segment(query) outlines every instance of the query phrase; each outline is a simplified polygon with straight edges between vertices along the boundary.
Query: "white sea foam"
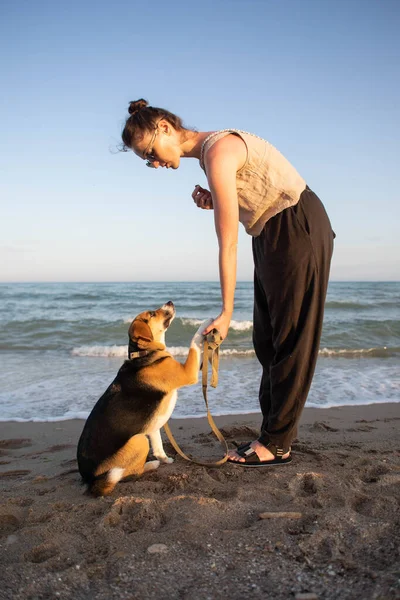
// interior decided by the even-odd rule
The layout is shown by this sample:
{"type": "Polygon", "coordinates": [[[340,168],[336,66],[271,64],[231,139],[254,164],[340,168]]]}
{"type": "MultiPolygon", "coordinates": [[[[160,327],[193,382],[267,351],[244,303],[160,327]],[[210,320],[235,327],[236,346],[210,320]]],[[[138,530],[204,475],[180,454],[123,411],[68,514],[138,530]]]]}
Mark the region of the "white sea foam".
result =
{"type": "MultiPolygon", "coordinates": [[[[251,330],[253,326],[253,322],[250,320],[238,321],[240,320],[232,320],[230,324],[230,328],[235,331],[246,331],[251,330]]],[[[184,317],[180,319],[178,317],[177,321],[181,320],[182,325],[191,327],[198,328],[206,319],[192,318],[184,317]]],[[[134,317],[130,317],[123,320],[125,324],[131,323],[134,317]]]]}
{"type": "MultiPolygon", "coordinates": [[[[384,357],[398,350],[394,348],[390,349],[385,346],[380,348],[354,349],[336,349],[322,348],[319,352],[319,356],[330,357],[354,358],[361,357],[384,357]]],[[[99,346],[82,346],[71,349],[71,356],[88,357],[127,357],[129,348],[125,345],[121,346],[114,345],[110,346],[99,346]]],[[[255,354],[254,349],[220,348],[220,355],[224,357],[235,356],[251,356],[255,354]]],[[[167,346],[168,352],[173,356],[187,356],[189,348],[185,346],[167,346]]]]}
{"type": "Polygon", "coordinates": [[[167,345],[167,351],[173,356],[187,356],[189,349],[190,348],[182,346],[168,347],[167,345]]]}
{"type": "MultiPolygon", "coordinates": [[[[45,417],[41,418],[37,417],[25,418],[13,417],[7,418],[9,417],[2,418],[0,415],[0,422],[32,422],[36,423],[47,422],[59,422],[69,420],[86,420],[89,415],[90,411],[89,410],[84,412],[80,411],[70,411],[65,414],[60,416],[50,417],[45,417]]],[[[47,410],[51,410],[50,406],[47,410]]]]}
{"type": "Polygon", "coordinates": [[[220,351],[220,355],[225,357],[232,356],[254,356],[256,352],[252,349],[241,350],[239,349],[221,349],[220,351]]]}
{"type": "Polygon", "coordinates": [[[253,322],[249,320],[242,321],[238,321],[232,320],[230,324],[230,328],[237,331],[244,331],[251,330],[253,326],[253,322]]]}
{"type": "MultiPolygon", "coordinates": [[[[71,356],[86,357],[128,357],[128,346],[83,346],[75,348],[71,351],[71,356]]],[[[243,350],[237,349],[220,349],[220,355],[228,357],[229,356],[241,355],[250,356],[255,355],[254,350],[250,349],[243,350]]],[[[167,351],[173,356],[187,356],[190,347],[180,346],[173,346],[171,347],[167,347],[167,351]]]]}
{"type": "MultiPolygon", "coordinates": [[[[220,356],[225,357],[238,355],[243,355],[252,356],[256,353],[251,349],[244,350],[236,349],[224,349],[220,348],[220,356]]],[[[170,352],[172,356],[185,356],[188,354],[189,348],[185,347],[167,347],[168,352],[170,352]]]]}
{"type": "Polygon", "coordinates": [[[182,318],[181,320],[183,325],[186,326],[188,326],[199,327],[204,320],[203,319],[187,318],[182,318]]]}
{"type": "MultiPolygon", "coordinates": [[[[230,323],[230,328],[236,331],[246,331],[252,329],[253,325],[253,322],[249,320],[242,321],[232,320],[230,323]]],[[[182,325],[187,326],[197,327],[203,323],[205,319],[186,318],[182,318],[182,325]]]]}
{"type": "Polygon", "coordinates": [[[127,357],[128,350],[126,345],[122,346],[112,345],[114,346],[99,346],[83,346],[72,349],[71,354],[72,356],[91,357],[127,357]]]}
{"type": "Polygon", "coordinates": [[[357,358],[358,357],[384,357],[396,349],[389,349],[385,346],[378,348],[356,349],[330,349],[326,348],[320,349],[319,354],[320,356],[339,357],[357,358]]]}

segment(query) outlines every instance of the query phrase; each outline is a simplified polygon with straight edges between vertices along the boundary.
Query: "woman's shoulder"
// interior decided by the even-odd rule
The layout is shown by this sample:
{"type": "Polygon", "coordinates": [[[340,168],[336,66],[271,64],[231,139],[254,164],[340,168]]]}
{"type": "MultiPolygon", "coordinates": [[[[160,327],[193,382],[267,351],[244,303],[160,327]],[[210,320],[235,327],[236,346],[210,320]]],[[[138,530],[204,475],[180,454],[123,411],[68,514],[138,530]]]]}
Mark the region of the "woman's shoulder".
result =
{"type": "Polygon", "coordinates": [[[206,155],[210,157],[211,155],[215,157],[230,151],[236,152],[241,156],[245,156],[245,162],[252,147],[259,144],[263,145],[268,144],[264,139],[254,134],[241,130],[233,129],[218,130],[210,133],[204,140],[202,144],[200,158],[200,165],[205,171],[205,159],[206,155]]]}

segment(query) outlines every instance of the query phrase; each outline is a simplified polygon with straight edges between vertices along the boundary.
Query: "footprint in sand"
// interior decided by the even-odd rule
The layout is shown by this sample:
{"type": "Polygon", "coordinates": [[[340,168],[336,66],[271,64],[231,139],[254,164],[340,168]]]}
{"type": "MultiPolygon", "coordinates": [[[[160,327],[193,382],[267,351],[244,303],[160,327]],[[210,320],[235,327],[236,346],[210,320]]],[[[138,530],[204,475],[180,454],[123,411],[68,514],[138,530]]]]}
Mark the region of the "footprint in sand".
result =
{"type": "Polygon", "coordinates": [[[59,553],[59,548],[55,544],[49,543],[43,543],[33,548],[30,552],[26,553],[24,558],[28,562],[37,563],[41,563],[46,561],[59,553]]]}
{"type": "Polygon", "coordinates": [[[319,463],[324,461],[324,459],[323,455],[319,451],[314,448],[303,443],[297,442],[292,446],[292,449],[293,453],[298,454],[296,453],[308,455],[314,458],[319,463]]]}
{"type": "MultiPolygon", "coordinates": [[[[175,496],[170,496],[161,500],[153,500],[149,498],[134,498],[126,496],[117,499],[107,514],[102,517],[99,524],[101,528],[117,528],[129,534],[141,531],[146,532],[159,532],[165,530],[180,529],[185,531],[189,537],[192,530],[197,532],[203,528],[208,532],[210,528],[214,531],[232,529],[232,511],[226,511],[226,503],[213,498],[206,498],[201,496],[185,494],[180,494],[175,496]],[[199,512],[201,516],[199,521],[199,512]]],[[[234,517],[234,529],[241,529],[250,525],[254,522],[254,517],[249,515],[246,510],[234,517]]]]}
{"type": "MultiPolygon", "coordinates": [[[[78,468],[74,468],[76,469],[69,469],[61,472],[57,474],[57,477],[63,479],[64,477],[68,477],[73,475],[75,478],[79,472],[78,468]]],[[[81,480],[80,476],[79,475],[78,479],[81,480]]]]}
{"type": "Polygon", "coordinates": [[[57,488],[55,487],[49,487],[51,488],[47,488],[39,489],[35,490],[36,495],[41,496],[43,496],[47,494],[56,492],[57,488]]]}
{"type": "Polygon", "coordinates": [[[289,488],[292,493],[297,497],[301,495],[306,496],[310,496],[314,495],[318,493],[323,489],[324,485],[323,478],[320,474],[312,472],[301,474],[297,474],[289,483],[289,488]]]}
{"type": "Polygon", "coordinates": [[[321,431],[338,432],[339,430],[330,426],[324,422],[320,422],[316,421],[311,427],[310,425],[310,429],[314,431],[321,431]]]}
{"type": "Polygon", "coordinates": [[[27,507],[31,506],[34,502],[35,501],[31,498],[23,497],[11,497],[13,498],[8,498],[7,503],[11,505],[19,506],[20,507],[27,507]]]}
{"type": "Polygon", "coordinates": [[[44,452],[57,452],[72,448],[76,448],[76,445],[72,444],[61,444],[59,445],[54,445],[46,449],[44,452]]]}
{"type": "Polygon", "coordinates": [[[22,438],[18,439],[8,439],[0,440],[0,449],[9,449],[13,450],[31,446],[32,444],[32,440],[27,438],[22,438]]]}
{"type": "Polygon", "coordinates": [[[355,512],[370,518],[378,517],[380,519],[391,518],[398,512],[398,502],[396,497],[392,496],[387,496],[382,497],[374,495],[373,496],[363,495],[357,495],[351,503],[351,506],[355,512]]]}
{"type": "Polygon", "coordinates": [[[203,433],[193,438],[193,440],[196,444],[200,444],[208,446],[212,446],[213,445],[213,441],[208,437],[208,434],[205,434],[203,433]]]}
{"type": "Polygon", "coordinates": [[[28,507],[30,504],[28,499],[20,498],[10,498],[7,502],[7,504],[3,504],[0,508],[0,535],[8,535],[23,527],[28,513],[28,507]]]}
{"type": "Polygon", "coordinates": [[[386,475],[390,470],[386,465],[377,465],[367,469],[361,476],[361,480],[365,483],[375,483],[379,481],[382,475],[386,475]]]}
{"type": "Polygon", "coordinates": [[[138,498],[132,499],[129,497],[122,497],[115,501],[110,510],[101,520],[102,526],[106,528],[111,527],[111,528],[118,527],[129,534],[136,532],[143,529],[153,531],[158,531],[166,524],[167,520],[163,512],[157,503],[147,498],[138,498]]]}
{"type": "Polygon", "coordinates": [[[51,505],[51,507],[54,511],[61,512],[66,512],[70,511],[73,507],[73,504],[66,502],[59,501],[51,505]]]}
{"type": "Polygon", "coordinates": [[[20,521],[15,515],[11,514],[2,514],[0,517],[0,535],[5,536],[3,535],[8,535],[19,529],[21,525],[20,521]]]}
{"type": "Polygon", "coordinates": [[[15,479],[23,477],[32,472],[29,470],[9,470],[11,471],[6,471],[0,472],[0,480],[3,479],[15,479]]]}
{"type": "Polygon", "coordinates": [[[377,429],[378,428],[373,426],[367,425],[363,425],[358,427],[353,428],[349,428],[344,431],[348,432],[369,432],[369,431],[377,429]]]}
{"type": "Polygon", "coordinates": [[[54,445],[50,447],[40,451],[36,451],[29,454],[23,455],[26,457],[32,457],[30,456],[36,457],[44,454],[60,452],[61,451],[72,448],[76,448],[76,445],[72,444],[62,444],[58,445],[54,445]]]}
{"type": "Polygon", "coordinates": [[[77,467],[77,462],[76,458],[72,459],[69,459],[61,461],[60,465],[64,467],[77,467]]]}
{"type": "MultiPolygon", "coordinates": [[[[238,426],[224,427],[220,430],[223,436],[228,440],[233,442],[237,446],[244,442],[247,442],[258,438],[260,434],[260,431],[248,426],[244,425],[242,426],[238,426]],[[242,441],[234,439],[237,438],[242,441]]],[[[213,434],[211,433],[208,435],[213,436],[213,434]]]]}

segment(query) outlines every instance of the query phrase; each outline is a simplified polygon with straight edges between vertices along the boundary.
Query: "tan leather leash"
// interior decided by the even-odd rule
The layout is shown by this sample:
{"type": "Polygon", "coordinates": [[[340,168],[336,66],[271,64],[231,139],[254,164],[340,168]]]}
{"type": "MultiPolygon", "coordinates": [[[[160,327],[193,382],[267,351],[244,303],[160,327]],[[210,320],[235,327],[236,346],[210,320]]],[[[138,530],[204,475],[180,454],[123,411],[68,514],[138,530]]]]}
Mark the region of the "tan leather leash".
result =
{"type": "Polygon", "coordinates": [[[186,460],[202,466],[216,467],[220,466],[226,462],[228,457],[228,446],[222,434],[215,423],[209,409],[207,393],[208,379],[208,364],[210,361],[211,367],[211,378],[210,385],[215,388],[218,383],[219,353],[219,347],[222,342],[220,334],[217,329],[213,329],[206,337],[204,341],[202,372],[202,389],[207,411],[207,417],[209,425],[224,449],[225,454],[223,458],[214,462],[205,462],[191,458],[184,453],[179,446],[174,437],[167,422],[164,426],[165,431],[173,447],[180,456],[186,460]]]}

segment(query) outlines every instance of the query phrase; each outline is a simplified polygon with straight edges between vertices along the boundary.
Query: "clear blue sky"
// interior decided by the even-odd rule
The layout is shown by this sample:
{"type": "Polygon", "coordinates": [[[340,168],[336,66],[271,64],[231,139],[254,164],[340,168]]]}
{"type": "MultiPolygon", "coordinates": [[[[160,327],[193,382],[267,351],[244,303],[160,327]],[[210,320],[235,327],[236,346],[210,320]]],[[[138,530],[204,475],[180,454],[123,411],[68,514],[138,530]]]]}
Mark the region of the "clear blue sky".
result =
{"type": "MultiPolygon", "coordinates": [[[[400,280],[400,107],[400,0],[220,0],[164,2],[106,1],[55,2],[3,0],[0,6],[0,60],[1,64],[0,135],[0,281],[49,281],[212,280],[217,278],[217,245],[211,212],[197,209],[190,196],[195,183],[206,183],[196,160],[183,160],[178,171],[150,170],[131,153],[116,153],[129,101],[143,97],[180,115],[186,124],[202,131],[230,127],[251,131],[267,139],[285,155],[323,200],[337,234],[332,280],[400,280]]],[[[252,280],[251,238],[240,227],[238,279],[252,280]]]]}

